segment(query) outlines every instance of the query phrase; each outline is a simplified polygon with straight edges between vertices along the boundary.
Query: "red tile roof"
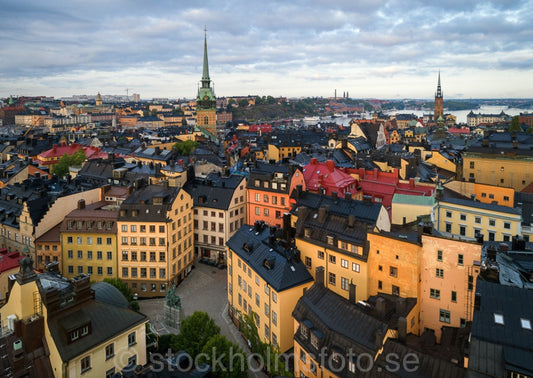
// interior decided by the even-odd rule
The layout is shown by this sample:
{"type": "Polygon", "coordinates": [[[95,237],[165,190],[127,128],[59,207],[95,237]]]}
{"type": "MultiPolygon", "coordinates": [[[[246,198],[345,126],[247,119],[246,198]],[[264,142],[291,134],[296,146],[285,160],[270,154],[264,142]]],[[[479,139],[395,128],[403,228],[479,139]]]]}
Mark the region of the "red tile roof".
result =
{"type": "Polygon", "coordinates": [[[332,160],[322,163],[318,162],[316,158],[312,158],[308,164],[303,167],[303,172],[307,190],[318,192],[320,188],[324,188],[327,195],[331,195],[332,192],[337,192],[338,196],[344,198],[344,193],[349,192],[353,192],[359,186],[357,180],[352,177],[348,174],[337,168],[332,160]]]}

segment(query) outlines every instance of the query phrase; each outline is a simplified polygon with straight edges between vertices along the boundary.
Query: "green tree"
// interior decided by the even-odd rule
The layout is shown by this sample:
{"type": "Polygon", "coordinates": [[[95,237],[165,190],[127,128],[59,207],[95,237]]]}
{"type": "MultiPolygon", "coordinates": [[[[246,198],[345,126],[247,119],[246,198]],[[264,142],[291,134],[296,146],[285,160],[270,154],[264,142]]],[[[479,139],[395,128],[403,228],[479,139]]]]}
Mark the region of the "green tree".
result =
{"type": "Polygon", "coordinates": [[[511,123],[509,128],[509,132],[520,132],[522,131],[521,126],[521,124],[518,116],[514,116],[511,121],[511,123]]]}
{"type": "Polygon", "coordinates": [[[163,334],[165,335],[160,335],[158,339],[158,352],[164,355],[168,352],[169,348],[173,352],[177,352],[177,350],[172,349],[172,345],[176,345],[177,343],[177,335],[175,334],[163,334]]]}
{"type": "Polygon", "coordinates": [[[241,318],[243,323],[242,324],[241,331],[243,335],[250,343],[252,352],[255,353],[260,354],[263,358],[267,372],[272,376],[279,376],[292,377],[293,375],[289,370],[286,363],[282,357],[278,347],[262,342],[259,336],[254,318],[258,315],[253,312],[250,316],[245,314],[241,318]]]}
{"type": "Polygon", "coordinates": [[[77,166],[82,164],[87,158],[83,150],[81,148],[72,155],[64,154],[59,160],[53,167],[52,172],[54,174],[58,177],[64,177],[68,173],[71,166],[77,166]]]}
{"type": "Polygon", "coordinates": [[[187,140],[182,142],[178,142],[172,147],[176,149],[179,154],[185,156],[189,156],[195,149],[198,145],[199,143],[196,141],[191,140],[187,140]]]}
{"type": "Polygon", "coordinates": [[[231,342],[223,335],[213,335],[208,341],[201,350],[201,354],[199,360],[200,363],[206,363],[211,366],[213,376],[223,378],[246,378],[248,369],[247,362],[248,360],[246,355],[242,349],[238,345],[231,342]]]}
{"type": "Polygon", "coordinates": [[[215,323],[213,319],[205,312],[195,311],[192,315],[188,317],[181,323],[180,332],[175,341],[176,342],[171,344],[172,350],[184,350],[192,356],[198,355],[211,337],[220,334],[220,328],[215,323]]]}
{"type": "Polygon", "coordinates": [[[247,99],[240,99],[238,103],[239,107],[247,107],[249,104],[247,99]]]}

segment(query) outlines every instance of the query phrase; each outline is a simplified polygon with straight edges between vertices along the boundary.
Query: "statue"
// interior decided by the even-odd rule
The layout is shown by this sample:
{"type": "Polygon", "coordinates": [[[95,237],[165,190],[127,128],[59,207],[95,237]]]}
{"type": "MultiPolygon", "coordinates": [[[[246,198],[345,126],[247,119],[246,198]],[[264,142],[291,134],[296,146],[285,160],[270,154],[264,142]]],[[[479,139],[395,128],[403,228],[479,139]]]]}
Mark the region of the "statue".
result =
{"type": "Polygon", "coordinates": [[[176,293],[176,286],[172,283],[172,287],[167,290],[166,297],[166,305],[172,308],[176,308],[177,309],[181,308],[181,302],[180,298],[176,293]]]}

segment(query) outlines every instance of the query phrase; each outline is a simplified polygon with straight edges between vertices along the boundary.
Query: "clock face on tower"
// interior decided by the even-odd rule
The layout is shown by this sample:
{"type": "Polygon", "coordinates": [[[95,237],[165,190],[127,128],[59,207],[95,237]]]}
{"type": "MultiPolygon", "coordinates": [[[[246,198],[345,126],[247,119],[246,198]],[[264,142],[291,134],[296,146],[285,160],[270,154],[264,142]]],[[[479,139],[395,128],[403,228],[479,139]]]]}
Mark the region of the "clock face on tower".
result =
{"type": "Polygon", "coordinates": [[[206,102],[209,98],[206,94],[203,98],[206,102]]]}

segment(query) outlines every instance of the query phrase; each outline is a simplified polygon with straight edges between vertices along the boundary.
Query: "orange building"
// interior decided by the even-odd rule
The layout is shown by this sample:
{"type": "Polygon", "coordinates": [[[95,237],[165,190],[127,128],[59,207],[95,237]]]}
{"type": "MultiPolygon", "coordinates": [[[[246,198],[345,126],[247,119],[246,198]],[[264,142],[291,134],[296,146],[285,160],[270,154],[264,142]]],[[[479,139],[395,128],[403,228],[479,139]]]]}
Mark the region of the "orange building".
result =
{"type": "Polygon", "coordinates": [[[281,166],[270,164],[256,163],[255,167],[252,168],[247,185],[248,210],[247,223],[252,225],[257,221],[263,221],[270,225],[281,227],[283,214],[290,210],[290,196],[293,190],[300,184],[305,191],[306,186],[303,173],[299,169],[292,166],[281,166]]]}
{"type": "Polygon", "coordinates": [[[420,275],[420,330],[434,330],[438,343],[440,339],[442,327],[465,327],[468,322],[472,321],[476,280],[480,270],[481,254],[481,245],[473,242],[469,242],[427,234],[422,234],[422,247],[420,263],[422,268],[420,275]]]}

